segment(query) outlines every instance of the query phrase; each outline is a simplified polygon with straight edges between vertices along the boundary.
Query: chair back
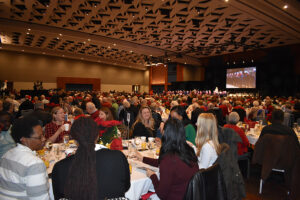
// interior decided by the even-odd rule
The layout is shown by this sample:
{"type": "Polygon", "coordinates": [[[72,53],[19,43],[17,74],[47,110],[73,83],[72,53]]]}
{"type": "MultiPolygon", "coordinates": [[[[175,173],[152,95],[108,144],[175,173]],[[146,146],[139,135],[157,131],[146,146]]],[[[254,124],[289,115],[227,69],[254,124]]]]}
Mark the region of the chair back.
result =
{"type": "Polygon", "coordinates": [[[218,157],[215,163],[219,163],[224,180],[224,182],[226,187],[227,199],[234,200],[239,200],[246,197],[245,187],[242,175],[239,168],[237,158],[232,153],[229,146],[225,143],[221,143],[220,146],[221,152],[218,157]]]}
{"type": "Polygon", "coordinates": [[[193,176],[188,185],[184,199],[189,200],[212,200],[210,199],[219,200],[227,200],[226,189],[224,181],[221,170],[219,164],[214,164],[214,165],[206,169],[202,169],[193,176]]]}
{"type": "Polygon", "coordinates": [[[252,162],[255,163],[261,164],[262,166],[261,178],[265,181],[271,172],[273,168],[286,170],[291,168],[294,162],[296,150],[295,151],[296,145],[294,139],[289,135],[283,135],[265,134],[258,140],[255,146],[252,162]]]}
{"type": "Polygon", "coordinates": [[[218,139],[220,144],[225,143],[230,147],[229,150],[230,151],[232,155],[235,159],[236,160],[238,159],[238,155],[237,150],[238,142],[242,142],[242,141],[241,137],[233,130],[234,129],[228,128],[223,127],[218,129],[218,139]]]}
{"type": "Polygon", "coordinates": [[[33,111],[33,109],[28,109],[26,110],[21,110],[21,115],[24,117],[32,113],[33,111]]]}

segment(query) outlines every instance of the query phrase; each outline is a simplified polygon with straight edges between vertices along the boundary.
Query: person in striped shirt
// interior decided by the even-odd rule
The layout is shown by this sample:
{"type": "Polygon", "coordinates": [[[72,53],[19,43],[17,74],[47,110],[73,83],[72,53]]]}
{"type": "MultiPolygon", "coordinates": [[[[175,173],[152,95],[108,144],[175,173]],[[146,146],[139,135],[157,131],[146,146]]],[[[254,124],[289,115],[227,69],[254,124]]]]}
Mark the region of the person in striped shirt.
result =
{"type": "Polygon", "coordinates": [[[0,161],[0,199],[11,200],[49,200],[49,189],[48,176],[46,171],[46,167],[41,159],[36,156],[36,151],[42,149],[45,143],[45,138],[43,134],[42,128],[38,120],[31,116],[27,116],[16,121],[12,127],[12,137],[18,145],[5,153],[0,161]]]}

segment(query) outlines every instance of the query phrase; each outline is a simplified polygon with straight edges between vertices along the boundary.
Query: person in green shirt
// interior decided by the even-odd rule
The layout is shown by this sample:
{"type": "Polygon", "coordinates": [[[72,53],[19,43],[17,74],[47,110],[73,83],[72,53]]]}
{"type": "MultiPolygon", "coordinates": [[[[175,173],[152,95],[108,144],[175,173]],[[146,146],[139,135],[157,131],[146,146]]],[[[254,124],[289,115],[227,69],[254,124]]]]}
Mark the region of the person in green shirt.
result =
{"type": "Polygon", "coordinates": [[[186,113],[184,108],[182,106],[178,105],[179,106],[175,106],[171,109],[170,116],[173,118],[179,119],[183,124],[185,128],[186,140],[190,142],[195,145],[196,131],[188,117],[186,113]]]}

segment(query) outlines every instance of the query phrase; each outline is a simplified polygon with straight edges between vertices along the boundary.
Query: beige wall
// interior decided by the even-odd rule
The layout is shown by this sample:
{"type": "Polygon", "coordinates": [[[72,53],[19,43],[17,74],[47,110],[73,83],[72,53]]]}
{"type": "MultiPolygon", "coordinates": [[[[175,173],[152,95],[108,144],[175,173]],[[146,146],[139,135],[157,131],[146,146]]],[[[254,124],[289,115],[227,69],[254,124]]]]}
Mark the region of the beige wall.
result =
{"type": "Polygon", "coordinates": [[[101,78],[101,83],[102,91],[116,90],[119,91],[131,91],[131,85],[137,84],[141,85],[141,88],[147,89],[149,82],[149,72],[145,71],[137,70],[109,65],[97,63],[55,57],[14,52],[5,51],[1,50],[0,53],[0,80],[4,80],[13,81],[15,89],[33,89],[33,82],[39,80],[43,81],[44,88],[47,89],[56,87],[56,77],[71,77],[94,78],[101,78]]]}
{"type": "MultiPolygon", "coordinates": [[[[14,82],[13,85],[14,89],[18,90],[25,89],[32,90],[34,85],[34,82],[14,82]]],[[[46,89],[52,89],[57,88],[57,84],[55,83],[47,83],[43,82],[43,88],[46,89]]]]}
{"type": "MultiPolygon", "coordinates": [[[[105,84],[101,84],[101,91],[105,92],[109,92],[111,90],[120,91],[131,92],[132,90],[132,85],[121,85],[105,84]]],[[[149,90],[149,89],[148,85],[141,85],[141,92],[148,92],[149,90]]]]}
{"type": "Polygon", "coordinates": [[[204,69],[203,67],[191,66],[186,66],[184,67],[183,68],[183,81],[204,81],[204,69]]]}

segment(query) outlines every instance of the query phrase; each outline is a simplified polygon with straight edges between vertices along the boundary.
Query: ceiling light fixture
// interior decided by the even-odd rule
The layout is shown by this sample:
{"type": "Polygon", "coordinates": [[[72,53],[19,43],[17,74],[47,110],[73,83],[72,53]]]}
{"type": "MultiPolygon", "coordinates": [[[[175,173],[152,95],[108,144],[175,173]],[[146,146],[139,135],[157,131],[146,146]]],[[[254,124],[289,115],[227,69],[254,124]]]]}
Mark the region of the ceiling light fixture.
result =
{"type": "Polygon", "coordinates": [[[31,31],[31,29],[29,28],[26,30],[31,31]]]}
{"type": "Polygon", "coordinates": [[[229,0],[225,0],[225,2],[229,2],[229,0]]]}
{"type": "Polygon", "coordinates": [[[287,3],[286,5],[283,6],[283,9],[287,9],[288,7],[287,3]]]}
{"type": "Polygon", "coordinates": [[[22,49],[22,52],[24,52],[24,49],[22,49]]]}
{"type": "Polygon", "coordinates": [[[91,39],[88,39],[88,41],[91,41],[91,39]]]}
{"type": "Polygon", "coordinates": [[[27,33],[27,35],[31,33],[27,32],[26,35],[27,33]]]}
{"type": "Polygon", "coordinates": [[[42,54],[45,54],[45,52],[42,52],[42,54]]]}
{"type": "Polygon", "coordinates": [[[116,43],[114,43],[113,46],[116,46],[116,43]]]}
{"type": "Polygon", "coordinates": [[[61,32],[59,35],[60,36],[62,36],[61,32]]]}

